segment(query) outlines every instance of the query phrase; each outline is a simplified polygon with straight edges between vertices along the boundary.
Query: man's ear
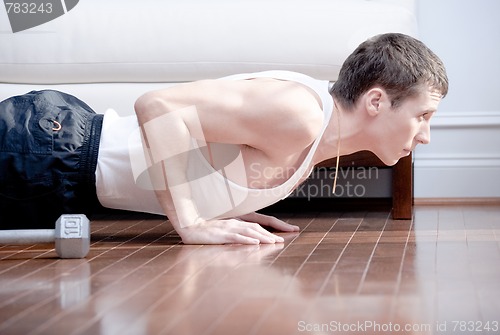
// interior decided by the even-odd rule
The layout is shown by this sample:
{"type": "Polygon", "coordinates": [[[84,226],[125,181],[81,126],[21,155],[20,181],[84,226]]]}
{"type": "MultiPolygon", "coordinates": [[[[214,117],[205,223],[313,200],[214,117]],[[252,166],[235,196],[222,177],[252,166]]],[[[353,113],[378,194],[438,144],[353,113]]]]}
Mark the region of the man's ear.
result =
{"type": "Polygon", "coordinates": [[[381,112],[382,108],[385,104],[387,99],[387,95],[384,89],[377,87],[375,87],[368,90],[364,95],[364,102],[366,110],[370,116],[377,116],[381,112]]]}

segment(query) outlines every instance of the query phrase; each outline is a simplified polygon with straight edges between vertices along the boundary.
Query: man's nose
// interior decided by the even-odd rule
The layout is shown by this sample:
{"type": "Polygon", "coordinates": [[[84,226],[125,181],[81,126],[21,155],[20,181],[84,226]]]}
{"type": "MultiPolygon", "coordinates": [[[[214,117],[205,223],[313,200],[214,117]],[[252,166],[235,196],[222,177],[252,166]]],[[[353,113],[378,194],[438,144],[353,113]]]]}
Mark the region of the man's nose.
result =
{"type": "Polygon", "coordinates": [[[431,126],[427,123],[422,129],[417,136],[417,139],[416,139],[419,144],[429,144],[431,140],[430,127],[431,126]]]}

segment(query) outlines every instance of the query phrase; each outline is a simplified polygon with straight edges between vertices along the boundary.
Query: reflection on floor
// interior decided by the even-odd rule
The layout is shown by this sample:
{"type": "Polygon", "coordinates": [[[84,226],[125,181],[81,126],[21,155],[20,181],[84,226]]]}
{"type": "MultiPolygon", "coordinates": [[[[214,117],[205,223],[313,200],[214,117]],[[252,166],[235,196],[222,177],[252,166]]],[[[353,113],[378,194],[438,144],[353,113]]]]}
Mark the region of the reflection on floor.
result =
{"type": "Polygon", "coordinates": [[[414,220],[392,221],[388,211],[285,214],[276,215],[303,228],[300,233],[280,234],[286,238],[285,244],[253,246],[183,246],[169,223],[159,218],[133,214],[106,216],[92,222],[92,250],[85,260],[58,260],[51,245],[0,246],[0,334],[288,334],[496,334],[500,333],[500,207],[416,207],[414,220]]]}

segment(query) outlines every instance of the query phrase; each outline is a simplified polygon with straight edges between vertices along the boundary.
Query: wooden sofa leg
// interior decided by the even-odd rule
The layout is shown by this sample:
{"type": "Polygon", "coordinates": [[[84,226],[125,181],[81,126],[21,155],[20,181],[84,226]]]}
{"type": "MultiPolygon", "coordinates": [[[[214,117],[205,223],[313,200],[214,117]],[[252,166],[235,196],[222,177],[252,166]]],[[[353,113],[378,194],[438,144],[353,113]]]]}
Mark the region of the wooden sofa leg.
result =
{"type": "Polygon", "coordinates": [[[392,219],[411,219],[413,211],[413,170],[412,153],[409,156],[401,159],[399,161],[392,169],[393,172],[392,193],[393,198],[392,219]]]}

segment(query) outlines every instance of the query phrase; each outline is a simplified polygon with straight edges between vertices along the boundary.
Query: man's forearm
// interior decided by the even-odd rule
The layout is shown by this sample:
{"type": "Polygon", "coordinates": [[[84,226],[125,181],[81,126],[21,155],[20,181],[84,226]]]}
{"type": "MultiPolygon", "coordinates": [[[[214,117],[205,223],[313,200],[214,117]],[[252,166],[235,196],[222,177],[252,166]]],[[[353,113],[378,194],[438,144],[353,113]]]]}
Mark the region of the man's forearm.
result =
{"type": "Polygon", "coordinates": [[[148,165],[148,172],[157,196],[162,207],[177,231],[182,228],[196,224],[199,219],[198,212],[191,196],[191,188],[186,174],[188,162],[188,155],[191,145],[192,135],[183,118],[187,113],[196,114],[196,108],[192,106],[175,111],[161,110],[164,106],[156,103],[149,106],[149,110],[137,113],[142,132],[143,145],[148,165]],[[148,113],[155,116],[148,118],[148,113]]]}

